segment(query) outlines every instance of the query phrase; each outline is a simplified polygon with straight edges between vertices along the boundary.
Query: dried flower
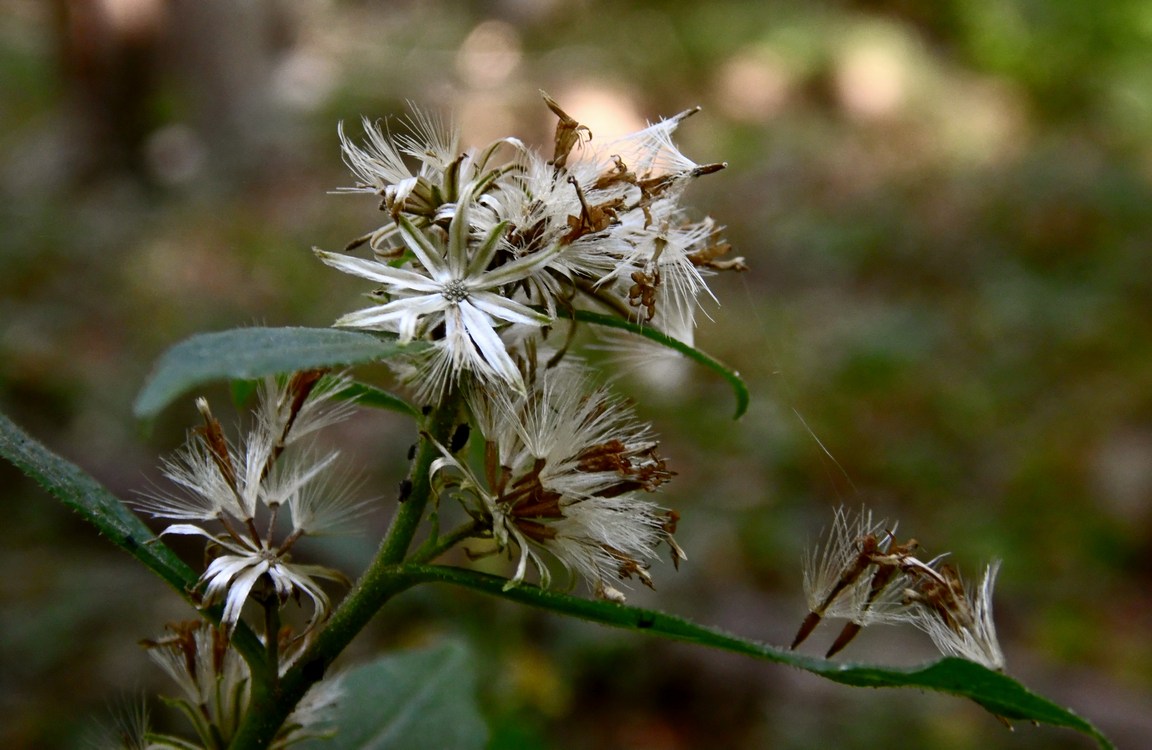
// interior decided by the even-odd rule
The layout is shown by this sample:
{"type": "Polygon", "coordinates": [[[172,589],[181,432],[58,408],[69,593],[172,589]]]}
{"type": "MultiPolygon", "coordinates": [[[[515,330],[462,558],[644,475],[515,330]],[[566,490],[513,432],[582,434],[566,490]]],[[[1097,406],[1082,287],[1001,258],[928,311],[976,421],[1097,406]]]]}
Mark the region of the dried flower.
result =
{"type": "Polygon", "coordinates": [[[342,316],[336,325],[395,333],[402,342],[421,340],[431,344],[430,350],[414,351],[404,371],[423,397],[434,401],[450,385],[467,380],[498,390],[505,385],[523,393],[525,385],[516,363],[529,358],[525,342],[540,343],[562,308],[570,311],[580,300],[649,325],[670,326],[682,340],[689,340],[699,297],[709,294],[703,277],[718,270],[743,270],[742,259],[720,260],[729,249],[712,221],[690,222],[679,206],[680,194],[693,178],[722,169],[722,164],[699,165],[684,156],[672,143],[671,133],[695,109],[594,149],[587,144],[592,134],[545,95],[545,101],[558,119],[552,158],[546,159],[514,138],[502,138],[481,149],[459,151],[458,138],[428,116],[417,114],[409,124],[412,133],[392,136],[366,122],[367,144],[357,147],[340,131],[345,158],[359,182],[347,191],[378,194],[389,223],[349,244],[349,250],[367,242],[372,260],[317,250],[318,257],[329,266],[382,284],[372,296],[379,304],[342,316]],[[406,164],[405,156],[418,162],[414,171],[406,164]]]}
{"type": "Polygon", "coordinates": [[[864,509],[853,517],[839,507],[825,545],[812,551],[804,568],[804,586],[810,609],[791,646],[797,647],[825,616],[850,620],[826,654],[830,657],[846,646],[862,628],[870,624],[910,622],[926,632],[943,653],[972,660],[994,669],[1003,669],[1004,659],[997,642],[991,608],[991,593],[999,562],[990,565],[978,593],[967,592],[955,567],[942,563],[944,554],[924,562],[915,555],[920,544],[914,539],[898,545],[894,540],[895,528],[886,530],[884,521],[873,522],[871,512],[864,509]]]}
{"type": "Polygon", "coordinates": [[[147,704],[141,699],[116,705],[109,716],[95,725],[87,734],[85,746],[102,750],[160,750],[179,746],[164,742],[162,738],[155,737],[150,730],[150,715],[147,704]]]}
{"type": "Polygon", "coordinates": [[[155,517],[186,522],[169,525],[162,533],[204,536],[216,553],[199,580],[204,607],[224,600],[223,622],[232,630],[253,590],[272,597],[282,606],[288,599],[305,595],[314,603],[310,627],[326,617],[331,603],[316,579],[347,582],[342,573],[325,567],[292,562],[290,550],[302,536],[336,530],[363,510],[362,504],[351,501],[350,484],[326,478],[339,453],[319,453],[301,439],[346,415],[351,407],[334,399],[347,384],[346,378],[323,379],[320,371],[307,371],[278,383],[268,380],[260,388],[256,422],[239,446],[228,441],[204,398],[196,402],[205,422],[174,457],[164,462],[164,474],[183,491],[176,494],[155,493],[135,503],[155,517]],[[287,515],[292,530],[279,540],[276,521],[287,515]]]}
{"type": "Polygon", "coordinates": [[[550,582],[549,568],[539,552],[546,551],[570,571],[582,576],[597,595],[614,600],[624,599],[613,581],[634,576],[650,587],[652,583],[648,568],[661,541],[670,545],[675,563],[685,556],[672,538],[677,515],[639,497],[639,491],[653,491],[672,476],[656,452],[657,443],[626,406],[602,389],[590,389],[584,371],[571,367],[546,372],[527,395],[498,402],[474,394],[471,405],[486,443],[486,462],[483,482],[445,449],[432,468],[441,485],[457,496],[500,550],[518,550],[518,562],[510,587],[524,580],[529,563],[537,569],[545,586],[550,582]]]}
{"type": "MultiPolygon", "coordinates": [[[[179,687],[180,696],[170,701],[189,719],[205,748],[222,747],[230,741],[248,707],[251,677],[248,665],[232,647],[226,630],[202,621],[193,621],[169,625],[167,634],[159,639],[142,641],[149,655],[179,687]]],[[[313,685],[280,728],[270,747],[280,750],[306,738],[323,736],[342,691],[339,679],[328,678],[313,685]]],[[[187,748],[193,746],[182,740],[164,736],[150,736],[147,748],[162,747],[187,748]]],[[[288,657],[281,661],[279,672],[283,674],[299,651],[286,642],[280,652],[288,657]]]]}
{"type": "Polygon", "coordinates": [[[1005,660],[998,642],[992,611],[992,594],[1000,563],[997,559],[988,566],[980,586],[975,591],[965,588],[957,572],[950,566],[942,566],[940,571],[943,581],[926,581],[919,588],[907,592],[907,596],[913,604],[913,623],[927,633],[942,654],[964,658],[995,670],[1004,670],[1005,660]]]}
{"type": "MultiPolygon", "coordinates": [[[[808,557],[804,569],[804,588],[810,611],[790,647],[796,648],[824,617],[842,618],[861,626],[878,622],[890,622],[899,617],[899,610],[888,606],[892,601],[890,593],[896,582],[890,574],[880,575],[875,559],[888,553],[894,535],[887,530],[885,521],[874,522],[870,511],[862,509],[858,515],[851,516],[841,507],[836,510],[832,527],[823,546],[816,546],[808,557]]],[[[844,645],[839,643],[833,646],[832,654],[844,645]]],[[[854,632],[844,636],[849,639],[854,632]]],[[[895,566],[886,569],[896,571],[895,566]]]]}

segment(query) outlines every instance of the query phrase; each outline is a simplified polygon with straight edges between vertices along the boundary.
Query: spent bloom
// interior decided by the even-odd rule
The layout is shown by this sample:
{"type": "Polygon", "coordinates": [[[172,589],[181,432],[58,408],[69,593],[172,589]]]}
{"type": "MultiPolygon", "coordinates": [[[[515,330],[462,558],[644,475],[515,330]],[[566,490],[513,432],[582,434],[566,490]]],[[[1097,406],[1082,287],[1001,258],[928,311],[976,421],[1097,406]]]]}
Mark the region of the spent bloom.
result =
{"type": "Polygon", "coordinates": [[[846,646],[865,625],[909,622],[926,632],[942,653],[968,659],[994,669],[1003,669],[1004,663],[992,620],[991,595],[999,562],[990,565],[981,586],[975,593],[966,590],[955,568],[943,562],[944,554],[925,561],[916,556],[920,544],[914,539],[897,544],[894,526],[889,530],[883,520],[875,522],[870,511],[863,509],[855,516],[838,507],[831,529],[823,545],[812,550],[804,567],[804,585],[809,611],[790,647],[796,648],[825,617],[849,620],[828,651],[830,657],[846,646]]]}
{"type": "Polygon", "coordinates": [[[499,223],[478,243],[470,236],[468,220],[471,198],[465,193],[455,207],[446,237],[442,231],[421,231],[403,214],[397,218],[401,237],[421,267],[421,271],[399,268],[374,260],[367,260],[316,250],[320,259],[334,268],[384,284],[372,297],[382,303],[341,317],[336,325],[395,332],[403,344],[438,330],[441,336],[435,344],[448,368],[443,374],[454,379],[467,369],[489,380],[503,381],[522,390],[521,376],[495,329],[500,325],[512,323],[540,326],[550,323],[552,318],[504,295],[503,290],[524,280],[549,259],[547,255],[539,254],[518,259],[494,268],[489,267],[508,226],[499,223]]]}
{"type": "Polygon", "coordinates": [[[987,567],[981,585],[974,590],[965,587],[958,573],[949,566],[941,566],[942,581],[926,581],[919,591],[913,589],[908,595],[914,606],[913,623],[926,632],[940,651],[946,655],[955,656],[979,663],[993,670],[1004,670],[1005,660],[998,642],[992,611],[992,593],[1000,563],[997,559],[987,567]]]}
{"type": "Polygon", "coordinates": [[[366,244],[371,257],[315,250],[324,264],[380,284],[370,295],[375,305],[342,316],[335,325],[395,334],[401,342],[423,341],[426,347],[413,347],[411,378],[422,396],[433,400],[461,380],[527,392],[521,362],[531,359],[525,341],[540,342],[560,316],[571,317],[579,307],[615,315],[689,338],[700,299],[710,296],[705,277],[719,270],[743,270],[743,259],[722,259],[729,249],[712,220],[692,221],[679,204],[685,187],[695,178],[722,169],[722,164],[699,165],[682,154],[672,142],[673,131],[694,109],[620,139],[592,146],[590,132],[545,95],[545,102],[558,119],[552,152],[548,157],[508,136],[481,148],[461,150],[458,134],[426,115],[414,114],[407,133],[395,135],[365,121],[366,142],[359,146],[339,131],[345,159],[358,183],[345,191],[377,195],[387,219],[383,226],[350,243],[346,252],[366,244]]]}
{"type": "Polygon", "coordinates": [[[325,378],[322,371],[304,371],[278,383],[270,379],[259,387],[259,404],[254,424],[240,443],[230,442],[204,399],[196,401],[205,425],[193,431],[184,447],[162,465],[165,476],[180,489],[175,493],[156,492],[137,501],[137,506],[154,517],[176,520],[161,533],[201,536],[208,540],[216,554],[198,581],[204,607],[224,601],[223,623],[234,629],[247,599],[255,592],[263,599],[273,595],[281,607],[290,598],[308,597],[314,606],[310,627],[327,616],[330,601],[316,579],[346,581],[340,572],[324,567],[293,562],[290,551],[302,536],[336,530],[360,512],[362,505],[350,501],[349,483],[329,477],[339,452],[320,453],[307,438],[321,428],[348,415],[351,405],[335,400],[348,381],[342,378],[325,378]],[[281,538],[278,521],[287,518],[291,530],[281,538]]]}
{"type": "MultiPolygon", "coordinates": [[[[169,700],[189,719],[205,748],[222,747],[231,740],[248,707],[251,675],[248,665],[232,647],[228,634],[224,629],[203,621],[192,621],[169,625],[164,636],[142,642],[152,660],[170,677],[179,689],[179,695],[169,700]]],[[[341,681],[335,677],[314,684],[283,725],[269,746],[275,749],[286,748],[306,738],[324,736],[329,727],[334,709],[342,693],[341,681]]],[[[186,749],[194,746],[178,738],[149,734],[147,748],[171,748],[186,749]]],[[[278,671],[283,674],[300,651],[285,638],[278,652],[285,656],[278,671]]]]}
{"type": "Polygon", "coordinates": [[[653,583],[648,569],[659,545],[666,542],[676,563],[685,556],[673,539],[677,515],[640,496],[655,490],[671,476],[647,427],[637,422],[630,409],[602,388],[590,387],[585,371],[571,366],[545,371],[526,395],[497,401],[475,397],[470,402],[485,441],[485,462],[482,480],[447,450],[431,467],[443,490],[458,498],[477,522],[477,535],[493,539],[498,551],[508,551],[516,557],[516,570],[508,586],[523,582],[530,565],[538,571],[543,585],[549,585],[550,575],[544,552],[555,558],[565,569],[582,577],[598,596],[619,601],[624,598],[614,582],[634,576],[650,587],[653,583]]]}

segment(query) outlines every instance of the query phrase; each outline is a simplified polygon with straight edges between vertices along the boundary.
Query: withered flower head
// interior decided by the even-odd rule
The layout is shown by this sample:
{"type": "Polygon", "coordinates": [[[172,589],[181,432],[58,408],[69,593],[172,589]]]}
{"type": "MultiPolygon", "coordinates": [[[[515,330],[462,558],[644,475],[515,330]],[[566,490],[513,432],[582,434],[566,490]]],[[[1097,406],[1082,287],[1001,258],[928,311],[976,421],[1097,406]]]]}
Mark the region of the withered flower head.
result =
{"type": "Polygon", "coordinates": [[[215,555],[198,581],[204,607],[224,600],[223,622],[233,629],[249,596],[273,597],[281,605],[304,594],[313,602],[312,625],[328,616],[329,598],[315,579],[346,580],[340,572],[324,567],[293,562],[290,551],[302,536],[335,531],[362,512],[363,504],[352,501],[349,481],[329,478],[339,453],[321,453],[305,439],[319,429],[348,415],[351,406],[335,399],[348,382],[346,378],[325,378],[319,371],[309,371],[279,381],[268,380],[260,387],[257,417],[241,444],[230,442],[204,399],[197,402],[205,424],[191,433],[185,446],[163,465],[165,475],[181,490],[176,493],[156,492],[137,501],[135,505],[156,517],[177,520],[161,533],[203,536],[215,555]],[[286,534],[277,526],[282,517],[292,526],[286,534]]]}
{"type": "Polygon", "coordinates": [[[722,169],[722,164],[699,165],[682,154],[672,141],[672,132],[694,109],[614,141],[593,144],[590,131],[545,94],[545,103],[559,119],[550,159],[508,136],[481,148],[461,150],[458,136],[427,115],[415,114],[406,133],[395,135],[365,121],[367,142],[361,147],[339,132],[346,159],[358,182],[347,191],[377,194],[388,221],[383,226],[349,244],[348,251],[366,243],[371,258],[315,250],[327,265],[380,284],[371,294],[373,305],[341,317],[335,325],[394,333],[402,342],[423,341],[425,348],[414,347],[405,372],[423,400],[435,401],[451,384],[470,383],[525,392],[524,374],[515,364],[524,359],[525,339],[543,340],[562,309],[568,311],[583,302],[641,323],[674,329],[682,340],[689,340],[700,298],[711,296],[704,281],[709,273],[745,268],[741,259],[723,260],[729,249],[712,220],[691,221],[679,204],[685,187],[695,178],[722,169]]]}
{"type": "Polygon", "coordinates": [[[887,529],[884,521],[874,522],[870,511],[863,509],[854,517],[840,507],[823,546],[813,549],[804,570],[804,586],[810,609],[791,646],[796,648],[824,618],[841,618],[849,621],[826,654],[831,656],[846,646],[862,628],[870,624],[910,622],[926,632],[943,654],[965,658],[995,669],[1003,669],[1004,659],[997,640],[992,616],[991,596],[999,561],[989,566],[979,591],[967,591],[954,567],[943,562],[944,554],[925,561],[917,556],[919,545],[914,539],[899,544],[895,539],[895,527],[887,529]]]}
{"type": "MultiPolygon", "coordinates": [[[[168,625],[164,637],[142,641],[150,656],[178,686],[180,695],[167,701],[178,708],[189,719],[205,748],[223,747],[231,740],[247,710],[250,697],[251,675],[248,665],[233,648],[226,630],[203,621],[192,621],[168,625]]],[[[307,738],[323,736],[329,728],[334,708],[342,693],[339,677],[326,679],[312,686],[281,727],[268,747],[281,750],[307,738]]],[[[149,733],[147,748],[166,748],[185,749],[193,746],[182,739],[149,733]]],[[[280,664],[280,673],[284,672],[298,652],[287,643],[282,653],[289,657],[280,664]]]]}
{"type": "Polygon", "coordinates": [[[498,550],[514,550],[519,558],[510,586],[523,582],[530,562],[538,571],[543,585],[550,584],[549,568],[540,552],[546,551],[567,569],[582,576],[597,595],[614,600],[624,599],[615,582],[633,576],[651,587],[652,581],[648,569],[660,542],[669,544],[675,563],[685,556],[673,539],[677,515],[641,497],[641,493],[654,491],[672,476],[657,451],[657,442],[626,406],[601,388],[591,388],[585,371],[569,367],[544,372],[526,395],[499,402],[477,396],[471,403],[486,444],[484,479],[479,478],[447,451],[431,468],[444,490],[458,497],[479,523],[484,535],[493,539],[498,550]]]}
{"type": "Polygon", "coordinates": [[[941,566],[941,581],[925,580],[920,586],[907,592],[915,614],[912,622],[926,632],[942,653],[976,662],[994,670],[1003,670],[1005,665],[1004,655],[998,642],[992,610],[992,596],[1000,561],[996,560],[987,567],[981,585],[975,590],[965,587],[958,573],[950,566],[941,566]]]}

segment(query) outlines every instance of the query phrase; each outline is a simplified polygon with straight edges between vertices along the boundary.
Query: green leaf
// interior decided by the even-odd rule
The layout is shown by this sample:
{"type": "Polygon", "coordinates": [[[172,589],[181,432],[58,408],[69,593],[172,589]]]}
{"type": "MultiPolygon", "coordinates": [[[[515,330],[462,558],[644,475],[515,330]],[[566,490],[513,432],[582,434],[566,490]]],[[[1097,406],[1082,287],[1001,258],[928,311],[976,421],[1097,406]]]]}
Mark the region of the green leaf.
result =
{"type": "Polygon", "coordinates": [[[419,409],[401,397],[372,385],[356,381],[341,393],[342,397],[356,400],[357,405],[393,411],[419,418],[421,414],[419,409]]]}
{"type": "MultiPolygon", "coordinates": [[[[168,547],[118,498],[81,468],[52,452],[30,436],[4,415],[0,413],[0,454],[33,479],[45,490],[81,516],[111,541],[137,559],[179,592],[184,599],[195,606],[200,606],[191,593],[199,576],[168,547]]],[[[249,627],[241,621],[233,635],[233,643],[255,671],[263,658],[263,646],[249,627]]],[[[201,612],[215,622],[220,622],[223,605],[219,604],[201,612]]]]}
{"type": "Polygon", "coordinates": [[[330,328],[244,328],[194,336],[172,347],[159,360],[134,405],[134,413],[141,418],[152,418],[174,399],[192,388],[218,380],[244,380],[314,368],[345,366],[383,360],[420,347],[419,343],[404,345],[368,333],[330,328]]]}
{"type": "Polygon", "coordinates": [[[471,655],[463,645],[452,642],[430,648],[388,655],[371,663],[349,671],[342,679],[343,692],[336,710],[336,734],[331,739],[301,743],[300,750],[405,750],[419,748],[434,748],[446,750],[481,750],[487,745],[488,731],[476,704],[476,674],[471,655]]]}
{"type": "Polygon", "coordinates": [[[196,583],[197,575],[152,533],[150,529],[114,495],[92,477],[74,464],[53,453],[26,433],[5,416],[0,413],[0,454],[37,482],[48,492],[91,523],[110,540],[146,565],[184,595],[196,583]]]}
{"type": "Polygon", "coordinates": [[[1090,723],[1069,710],[1033,693],[1008,676],[963,659],[945,658],[922,667],[893,668],[845,663],[812,657],[738,637],[661,612],[573,596],[524,585],[505,590],[507,579],[460,568],[406,565],[407,574],[419,582],[440,582],[463,586],[526,604],[614,627],[641,631],[667,638],[713,647],[795,667],[846,685],[873,687],[911,687],[947,693],[971,699],[995,715],[1011,720],[1031,721],[1072,729],[1093,737],[1101,748],[1112,748],[1110,741],[1090,723]]]}
{"type": "Polygon", "coordinates": [[[234,407],[239,410],[252,399],[257,392],[260,381],[256,380],[231,380],[229,387],[234,407]]]}
{"type": "Polygon", "coordinates": [[[673,338],[649,326],[640,325],[616,316],[598,313],[577,308],[576,310],[558,310],[559,314],[571,316],[575,320],[625,330],[648,339],[678,352],[690,359],[714,371],[728,382],[734,393],[736,400],[736,411],[733,419],[739,419],[747,410],[750,398],[748,388],[737,371],[728,367],[705,353],[673,338]]]}
{"type": "MultiPolygon", "coordinates": [[[[337,399],[354,400],[360,406],[392,411],[417,418],[421,416],[420,410],[402,397],[373,385],[353,380],[349,385],[334,395],[337,399]]],[[[234,380],[229,383],[234,405],[239,408],[248,402],[256,392],[261,381],[257,380],[234,380]]]]}

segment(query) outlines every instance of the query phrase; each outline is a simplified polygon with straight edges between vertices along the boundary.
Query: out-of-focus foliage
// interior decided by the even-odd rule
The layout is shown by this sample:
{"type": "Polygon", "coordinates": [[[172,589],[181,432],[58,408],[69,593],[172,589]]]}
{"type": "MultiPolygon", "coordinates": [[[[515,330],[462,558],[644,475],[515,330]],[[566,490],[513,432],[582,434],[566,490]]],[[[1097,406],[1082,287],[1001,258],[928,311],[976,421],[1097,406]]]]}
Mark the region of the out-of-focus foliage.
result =
{"type": "MultiPolygon", "coordinates": [[[[663,501],[680,510],[689,565],[656,571],[657,593],[635,591],[631,599],[777,643],[787,642],[803,614],[798,561],[839,503],[867,502],[936,552],[947,550],[968,571],[995,555],[1005,559],[995,604],[1009,670],[1046,695],[1079,709],[1122,746],[1138,746],[1151,735],[1152,633],[1152,216],[1152,6],[1139,0],[766,2],[449,2],[205,3],[192,0],[6,0],[0,29],[0,409],[125,497],[157,480],[155,462],[196,419],[190,403],[171,408],[142,436],[130,406],[156,355],[192,333],[251,325],[323,326],[355,306],[363,285],[319,267],[309,247],[335,248],[380,223],[371,199],[326,193],[349,182],[335,141],[335,121],[403,115],[406,99],[453,117],[470,143],[512,133],[545,144],[552,121],[536,91],[544,88],[599,138],[701,104],[677,135],[691,157],[731,165],[693,187],[693,199],[719,220],[753,271],[716,289],[722,303],[700,333],[701,347],[742,370],[753,392],[752,409],[733,427],[725,387],[698,370],[641,374],[625,383],[663,435],[678,474],[663,501]]],[[[1085,747],[1075,736],[1024,727],[1012,735],[977,710],[947,699],[844,690],[758,664],[642,640],[434,589],[402,597],[351,656],[454,632],[473,639],[496,747],[767,747],[1085,747]]],[[[0,467],[9,534],[0,550],[0,745],[75,747],[115,694],[166,687],[133,642],[186,615],[181,603],[7,467],[0,467]]],[[[413,428],[402,416],[375,412],[344,426],[341,449],[363,463],[382,507],[366,536],[334,540],[322,553],[355,571],[386,521],[413,428]]],[[[932,656],[915,632],[864,632],[847,657],[907,664],[932,656]]]]}

